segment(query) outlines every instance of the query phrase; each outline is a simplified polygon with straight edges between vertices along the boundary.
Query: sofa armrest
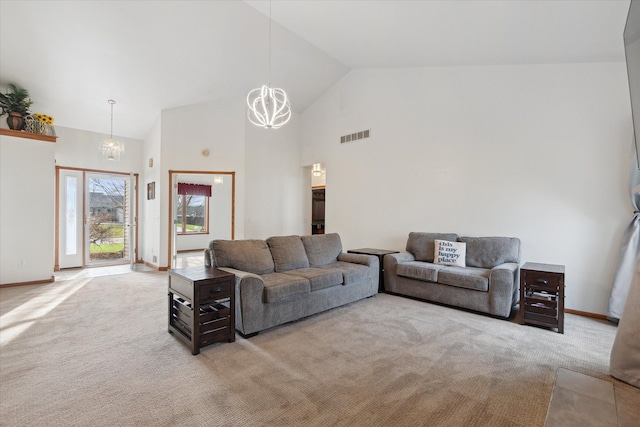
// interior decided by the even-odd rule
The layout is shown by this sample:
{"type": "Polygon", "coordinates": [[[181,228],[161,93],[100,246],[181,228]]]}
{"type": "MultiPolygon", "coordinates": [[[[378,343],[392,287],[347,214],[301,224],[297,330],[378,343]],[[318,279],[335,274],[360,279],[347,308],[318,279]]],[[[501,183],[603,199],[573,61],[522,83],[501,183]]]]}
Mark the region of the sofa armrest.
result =
{"type": "Polygon", "coordinates": [[[503,305],[508,300],[505,298],[499,298],[498,295],[510,295],[510,307],[502,307],[499,311],[508,313],[511,308],[515,305],[518,299],[519,281],[519,273],[520,269],[518,263],[504,263],[492,268],[489,273],[489,291],[492,295],[493,305],[503,305]]]}
{"type": "Polygon", "coordinates": [[[513,288],[518,289],[519,269],[519,263],[504,263],[491,268],[489,274],[489,283],[496,282],[503,282],[508,283],[512,291],[513,288]]]}
{"type": "Polygon", "coordinates": [[[235,300],[236,329],[245,335],[259,331],[264,309],[263,305],[264,281],[259,275],[231,268],[224,267],[219,269],[226,271],[235,275],[235,300]]]}
{"type": "Polygon", "coordinates": [[[264,288],[264,281],[260,276],[253,273],[248,272],[226,267],[222,267],[218,269],[231,273],[235,275],[236,285],[236,292],[240,291],[240,298],[251,296],[258,296],[260,301],[262,301],[262,296],[264,288]]]}
{"type": "Polygon", "coordinates": [[[237,280],[239,279],[250,278],[252,277],[258,279],[262,282],[262,278],[259,275],[252,273],[236,269],[228,267],[218,267],[218,269],[231,273],[235,275],[237,280]]]}
{"type": "Polygon", "coordinates": [[[409,252],[400,252],[398,253],[397,253],[385,255],[384,262],[385,260],[385,268],[387,263],[387,259],[389,260],[388,262],[393,264],[396,265],[400,263],[406,262],[410,262],[415,261],[415,258],[413,254],[409,252]]]}
{"type": "Polygon", "coordinates": [[[379,262],[377,257],[372,255],[361,254],[349,253],[340,253],[337,259],[339,261],[365,265],[370,266],[376,263],[376,267],[379,262]]]}
{"type": "Polygon", "coordinates": [[[399,252],[401,253],[388,254],[384,256],[383,260],[384,278],[385,290],[393,293],[397,292],[396,284],[397,280],[397,265],[406,262],[416,261],[413,254],[409,252],[399,252]]]}
{"type": "Polygon", "coordinates": [[[210,267],[212,266],[212,253],[211,249],[207,249],[209,248],[205,249],[203,254],[204,258],[204,265],[210,267]]]}
{"type": "Polygon", "coordinates": [[[507,270],[512,272],[513,273],[517,272],[519,269],[519,264],[515,263],[504,263],[496,266],[491,269],[491,273],[490,274],[498,270],[507,270]]]}

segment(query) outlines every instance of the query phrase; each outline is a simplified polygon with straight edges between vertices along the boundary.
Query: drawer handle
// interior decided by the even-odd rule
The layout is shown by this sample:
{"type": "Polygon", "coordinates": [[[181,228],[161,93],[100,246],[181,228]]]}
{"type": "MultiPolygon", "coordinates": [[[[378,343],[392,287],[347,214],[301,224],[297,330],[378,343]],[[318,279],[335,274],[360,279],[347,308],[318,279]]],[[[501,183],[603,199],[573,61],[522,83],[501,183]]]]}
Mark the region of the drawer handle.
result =
{"type": "Polygon", "coordinates": [[[209,292],[209,293],[213,294],[214,293],[218,293],[222,291],[222,288],[211,288],[209,292]]]}
{"type": "Polygon", "coordinates": [[[542,279],[537,279],[536,282],[538,284],[544,285],[548,284],[548,280],[542,279]]]}

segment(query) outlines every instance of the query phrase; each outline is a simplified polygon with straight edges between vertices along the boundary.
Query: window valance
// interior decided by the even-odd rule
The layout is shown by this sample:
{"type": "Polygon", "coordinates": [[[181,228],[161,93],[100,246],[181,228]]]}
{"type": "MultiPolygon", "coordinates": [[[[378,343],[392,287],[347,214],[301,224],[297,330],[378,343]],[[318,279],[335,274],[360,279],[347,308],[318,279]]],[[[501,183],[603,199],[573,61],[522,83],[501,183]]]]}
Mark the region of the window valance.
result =
{"type": "Polygon", "coordinates": [[[212,191],[212,186],[210,185],[197,184],[183,183],[178,183],[178,195],[190,195],[211,197],[212,191]]]}

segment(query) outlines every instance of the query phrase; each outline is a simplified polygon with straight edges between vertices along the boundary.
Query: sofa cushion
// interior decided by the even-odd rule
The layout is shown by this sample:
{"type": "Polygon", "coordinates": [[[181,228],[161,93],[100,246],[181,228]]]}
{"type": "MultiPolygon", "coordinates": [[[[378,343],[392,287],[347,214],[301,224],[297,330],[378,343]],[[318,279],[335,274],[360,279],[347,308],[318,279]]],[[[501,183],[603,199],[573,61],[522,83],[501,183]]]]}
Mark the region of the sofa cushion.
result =
{"type": "Polygon", "coordinates": [[[305,278],[283,273],[269,273],[261,276],[264,282],[264,303],[270,303],[286,299],[298,295],[310,293],[310,282],[305,278]]]}
{"type": "Polygon", "coordinates": [[[487,268],[491,268],[504,263],[520,263],[520,241],[518,238],[502,237],[461,237],[459,240],[467,244],[466,255],[466,265],[472,267],[487,268]]]}
{"type": "Polygon", "coordinates": [[[406,251],[412,253],[416,261],[423,261],[433,263],[434,259],[434,242],[436,239],[441,240],[454,241],[454,242],[458,240],[458,235],[454,233],[435,233],[415,232],[411,232],[407,240],[406,251]]]}
{"type": "Polygon", "coordinates": [[[398,276],[402,276],[423,281],[438,282],[438,272],[446,266],[418,261],[412,261],[408,262],[398,263],[396,271],[398,276]]]}
{"type": "Polygon", "coordinates": [[[369,278],[369,267],[361,264],[356,264],[348,262],[339,261],[337,262],[317,267],[323,269],[337,271],[341,273],[343,277],[343,284],[346,285],[363,282],[369,278]]]}
{"type": "Polygon", "coordinates": [[[310,267],[317,267],[336,262],[338,256],[342,251],[341,241],[339,235],[336,233],[329,233],[331,234],[319,235],[310,235],[301,237],[309,261],[310,267]]]}
{"type": "Polygon", "coordinates": [[[291,270],[309,267],[309,261],[306,254],[305,249],[300,236],[295,235],[293,236],[276,236],[268,238],[266,242],[270,248],[276,272],[283,272],[291,270]]]}
{"type": "Polygon", "coordinates": [[[210,246],[214,252],[214,258],[218,267],[228,267],[260,275],[274,272],[274,265],[271,253],[265,241],[261,240],[214,240],[210,246]]]}
{"type": "Polygon", "coordinates": [[[462,267],[466,267],[465,261],[466,247],[466,243],[462,242],[454,242],[436,239],[434,242],[434,264],[446,265],[462,267]]]}
{"type": "Polygon", "coordinates": [[[438,272],[438,282],[442,284],[479,291],[488,291],[489,274],[490,270],[481,268],[467,267],[446,267],[438,272]]]}
{"type": "Polygon", "coordinates": [[[289,271],[284,273],[301,277],[308,279],[310,283],[310,289],[312,292],[318,290],[343,284],[343,276],[341,272],[342,271],[317,268],[310,267],[312,268],[303,268],[289,271]]]}

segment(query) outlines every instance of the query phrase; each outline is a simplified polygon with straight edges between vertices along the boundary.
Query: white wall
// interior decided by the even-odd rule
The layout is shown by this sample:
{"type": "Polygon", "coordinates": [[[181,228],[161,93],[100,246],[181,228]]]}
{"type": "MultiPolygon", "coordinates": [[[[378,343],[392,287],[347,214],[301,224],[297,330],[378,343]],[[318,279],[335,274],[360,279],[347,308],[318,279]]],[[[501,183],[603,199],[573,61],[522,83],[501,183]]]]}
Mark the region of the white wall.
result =
{"type": "Polygon", "coordinates": [[[141,237],[139,245],[139,256],[147,263],[160,268],[160,262],[159,262],[161,250],[160,234],[162,229],[167,224],[161,224],[160,220],[161,216],[161,200],[162,196],[161,169],[162,160],[161,153],[161,116],[158,116],[148,136],[145,138],[142,159],[144,173],[140,181],[141,198],[140,225],[141,237]],[[147,200],[147,185],[151,183],[155,183],[155,199],[151,200],[147,200]],[[149,159],[153,159],[153,166],[149,167],[149,159]]]}
{"type": "Polygon", "coordinates": [[[0,206],[0,284],[21,283],[35,281],[51,281],[54,271],[54,226],[55,186],[54,143],[0,135],[0,192],[2,199],[0,206]]]}
{"type": "Polygon", "coordinates": [[[114,135],[115,139],[122,141],[125,145],[125,151],[118,162],[108,160],[102,157],[99,147],[102,140],[109,135],[82,130],[55,126],[58,138],[55,150],[56,166],[71,167],[123,173],[142,173],[141,160],[144,142],[136,139],[121,137],[114,135]]]}
{"type": "Polygon", "coordinates": [[[300,167],[300,139],[299,116],[294,114],[290,122],[278,129],[266,129],[258,127],[246,121],[246,195],[245,199],[246,215],[245,234],[247,238],[265,239],[275,235],[309,234],[310,219],[306,220],[303,205],[310,191],[304,184],[309,173],[308,169],[300,167]]]}
{"type": "Polygon", "coordinates": [[[326,232],[340,232],[345,249],[364,246],[404,250],[409,231],[455,232],[470,236],[514,236],[522,239],[522,261],[566,264],[566,307],[604,315],[621,235],[633,213],[627,195],[627,167],[632,133],[629,97],[624,63],[606,64],[585,64],[360,70],[352,71],[302,115],[303,145],[300,163],[306,165],[321,161],[326,168],[326,232]],[[340,135],[371,128],[372,138],[340,145],[340,135]]]}

